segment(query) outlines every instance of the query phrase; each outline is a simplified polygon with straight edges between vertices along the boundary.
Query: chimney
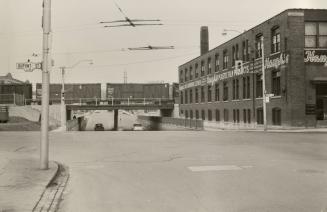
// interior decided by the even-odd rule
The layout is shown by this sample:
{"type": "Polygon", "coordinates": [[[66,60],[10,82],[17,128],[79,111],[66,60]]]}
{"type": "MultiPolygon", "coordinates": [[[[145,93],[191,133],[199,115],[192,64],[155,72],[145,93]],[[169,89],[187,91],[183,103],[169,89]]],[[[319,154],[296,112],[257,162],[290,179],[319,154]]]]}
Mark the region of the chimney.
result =
{"type": "Polygon", "coordinates": [[[208,28],[207,26],[203,26],[201,27],[200,36],[200,45],[201,55],[202,55],[208,52],[209,50],[209,40],[208,36],[209,38],[208,28]]]}

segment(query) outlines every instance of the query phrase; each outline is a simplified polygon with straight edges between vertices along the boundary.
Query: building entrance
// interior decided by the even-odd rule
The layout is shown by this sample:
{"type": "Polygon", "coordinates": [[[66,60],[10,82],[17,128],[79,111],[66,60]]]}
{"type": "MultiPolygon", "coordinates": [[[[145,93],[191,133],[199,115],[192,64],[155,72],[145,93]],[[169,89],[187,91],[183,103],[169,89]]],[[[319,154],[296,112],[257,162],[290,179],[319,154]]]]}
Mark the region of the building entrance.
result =
{"type": "Polygon", "coordinates": [[[317,120],[327,120],[327,82],[325,83],[316,85],[316,101],[317,120]]]}

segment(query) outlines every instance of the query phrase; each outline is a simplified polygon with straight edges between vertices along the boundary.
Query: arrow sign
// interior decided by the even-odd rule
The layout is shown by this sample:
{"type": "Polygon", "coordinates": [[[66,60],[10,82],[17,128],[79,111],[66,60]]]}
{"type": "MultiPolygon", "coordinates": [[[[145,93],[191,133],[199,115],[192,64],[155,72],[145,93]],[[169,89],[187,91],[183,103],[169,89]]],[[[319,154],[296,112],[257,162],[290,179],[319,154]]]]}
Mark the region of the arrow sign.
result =
{"type": "Polygon", "coordinates": [[[16,65],[16,69],[31,70],[32,68],[32,63],[27,63],[29,62],[25,63],[17,63],[16,65]]]}
{"type": "Polygon", "coordinates": [[[36,63],[27,62],[23,63],[16,63],[16,69],[21,69],[27,72],[30,72],[36,69],[42,69],[42,63],[36,63]]]}

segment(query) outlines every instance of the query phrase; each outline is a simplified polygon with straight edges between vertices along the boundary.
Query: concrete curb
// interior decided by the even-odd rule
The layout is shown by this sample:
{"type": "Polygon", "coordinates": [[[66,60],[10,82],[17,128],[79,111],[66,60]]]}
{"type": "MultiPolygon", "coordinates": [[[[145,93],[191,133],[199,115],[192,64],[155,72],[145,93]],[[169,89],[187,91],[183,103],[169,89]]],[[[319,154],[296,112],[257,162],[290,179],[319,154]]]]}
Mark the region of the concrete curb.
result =
{"type": "Polygon", "coordinates": [[[45,211],[49,212],[54,212],[58,210],[62,197],[63,193],[69,179],[69,175],[67,167],[57,162],[55,162],[57,165],[57,170],[56,172],[47,185],[45,189],[40,197],[39,201],[37,202],[32,211],[33,212],[37,212],[35,211],[41,212],[45,211]]]}

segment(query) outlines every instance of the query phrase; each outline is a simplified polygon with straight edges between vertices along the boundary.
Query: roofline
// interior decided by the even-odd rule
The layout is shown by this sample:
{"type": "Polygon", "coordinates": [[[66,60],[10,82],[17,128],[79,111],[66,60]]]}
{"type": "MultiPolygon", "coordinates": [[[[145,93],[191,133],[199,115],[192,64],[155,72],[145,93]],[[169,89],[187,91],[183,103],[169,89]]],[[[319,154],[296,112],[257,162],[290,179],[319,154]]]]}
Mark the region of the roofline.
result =
{"type": "Polygon", "coordinates": [[[215,47],[204,54],[202,55],[197,56],[197,57],[190,60],[186,62],[181,65],[178,66],[178,68],[187,64],[195,60],[196,60],[201,57],[210,53],[220,47],[230,42],[231,41],[236,39],[242,36],[246,33],[264,24],[274,18],[283,14],[284,13],[291,11],[303,11],[314,10],[318,10],[327,11],[327,9],[311,9],[295,8],[292,8],[284,10],[283,11],[266,20],[251,28],[245,31],[229,40],[215,47]]]}

